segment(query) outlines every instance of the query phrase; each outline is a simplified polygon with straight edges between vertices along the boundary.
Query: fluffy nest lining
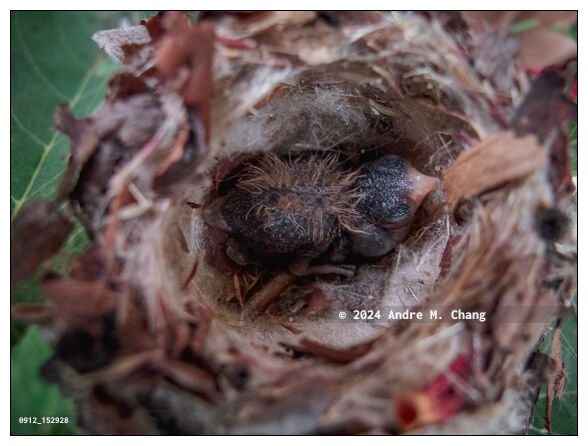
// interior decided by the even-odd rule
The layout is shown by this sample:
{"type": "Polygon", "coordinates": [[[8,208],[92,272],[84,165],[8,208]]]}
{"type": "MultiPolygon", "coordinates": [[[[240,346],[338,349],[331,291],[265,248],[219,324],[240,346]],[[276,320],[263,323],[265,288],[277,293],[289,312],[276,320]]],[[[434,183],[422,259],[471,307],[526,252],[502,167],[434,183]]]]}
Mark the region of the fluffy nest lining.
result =
{"type": "MultiPolygon", "coordinates": [[[[72,268],[71,277],[47,277],[41,286],[50,303],[42,307],[16,307],[14,316],[42,324],[52,334],[56,351],[43,372],[77,402],[82,427],[95,433],[403,433],[520,433],[528,424],[540,384],[552,378],[562,364],[536,350],[549,323],[562,315],[575,281],[574,235],[556,225],[574,204],[563,121],[575,113],[575,106],[562,96],[563,81],[553,73],[539,77],[530,88],[523,75],[510,78],[511,101],[495,103],[495,86],[462,56],[467,43],[449,22],[416,14],[344,13],[336,26],[310,12],[248,16],[219,15],[189,27],[182,14],[157,15],[139,27],[101,32],[95,37],[101,46],[127,64],[130,70],[114,78],[104,108],[88,119],[77,120],[63,107],[56,116],[56,126],[71,137],[73,159],[56,202],[45,206],[45,217],[67,198],[94,241],[72,268]],[[354,278],[317,278],[289,284],[265,312],[247,312],[247,299],[279,273],[268,268],[223,270],[222,250],[203,217],[207,207],[237,167],[262,152],[281,154],[306,151],[343,153],[359,162],[388,154],[400,155],[425,174],[441,179],[441,187],[426,197],[404,242],[378,261],[361,263],[354,278]],[[445,318],[428,322],[387,320],[388,312],[433,307],[485,312],[486,322],[445,318]],[[354,311],[382,310],[380,320],[352,320],[354,311]],[[540,115],[546,103],[558,110],[554,115],[540,115]],[[82,336],[91,347],[81,348],[82,336]]],[[[22,213],[38,231],[44,222],[25,209],[22,213]]]]}
{"type": "MultiPolygon", "coordinates": [[[[177,229],[165,232],[164,250],[175,283],[184,284],[198,258],[198,270],[186,288],[188,298],[215,310],[215,318],[223,321],[236,338],[264,346],[274,354],[292,354],[292,349],[305,337],[317,343],[343,348],[369,339],[384,330],[389,322],[341,323],[338,312],[355,310],[402,309],[424,303],[438,279],[442,255],[455,225],[450,221],[442,192],[438,191],[428,197],[421,209],[409,237],[391,254],[376,262],[361,265],[357,275],[352,280],[336,281],[317,280],[292,287],[276,303],[277,308],[249,317],[243,306],[256,282],[268,276],[262,268],[253,278],[237,270],[232,274],[223,273],[217,265],[223,261],[207,252],[207,236],[216,240],[203,221],[203,208],[194,209],[181,202],[166,218],[166,222],[177,229]]],[[[304,70],[289,77],[279,86],[280,90],[267,105],[237,121],[231,130],[225,133],[226,142],[221,151],[222,157],[212,169],[220,178],[211,189],[197,189],[187,196],[186,203],[207,203],[222,183],[223,167],[249,152],[253,156],[261,151],[280,153],[312,151],[340,151],[351,157],[369,159],[391,153],[405,157],[419,170],[427,174],[439,176],[442,169],[452,162],[463,146],[448,135],[472,130],[464,121],[450,116],[444,120],[440,112],[414,102],[388,99],[383,88],[367,85],[361,67],[329,65],[304,70]],[[409,130],[417,126],[422,130],[416,134],[409,130]]]]}

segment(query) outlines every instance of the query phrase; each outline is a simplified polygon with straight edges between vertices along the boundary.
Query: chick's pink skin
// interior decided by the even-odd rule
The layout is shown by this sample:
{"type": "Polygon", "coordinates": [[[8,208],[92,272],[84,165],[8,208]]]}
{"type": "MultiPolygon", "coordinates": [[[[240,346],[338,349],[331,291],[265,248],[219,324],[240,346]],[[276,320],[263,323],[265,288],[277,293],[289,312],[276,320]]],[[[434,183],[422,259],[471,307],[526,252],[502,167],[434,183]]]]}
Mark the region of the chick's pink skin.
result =
{"type": "Polygon", "coordinates": [[[412,187],[407,197],[414,205],[415,209],[418,208],[426,196],[428,194],[436,189],[440,183],[438,179],[434,177],[428,176],[422,173],[415,168],[410,166],[407,171],[405,177],[411,183],[412,187]]]}

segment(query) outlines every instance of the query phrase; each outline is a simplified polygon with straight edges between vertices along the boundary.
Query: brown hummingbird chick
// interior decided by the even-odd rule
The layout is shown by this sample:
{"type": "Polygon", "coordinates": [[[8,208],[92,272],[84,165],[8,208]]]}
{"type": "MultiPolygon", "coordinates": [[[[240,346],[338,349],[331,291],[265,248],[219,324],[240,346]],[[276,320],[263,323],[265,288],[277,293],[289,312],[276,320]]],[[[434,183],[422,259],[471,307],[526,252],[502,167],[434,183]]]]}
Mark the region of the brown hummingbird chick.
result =
{"type": "Polygon", "coordinates": [[[335,156],[308,154],[286,159],[274,154],[265,154],[245,168],[237,180],[234,188],[213,203],[205,214],[206,222],[229,233],[225,251],[230,259],[242,265],[256,261],[267,262],[274,258],[287,258],[291,272],[296,275],[327,274],[353,275],[355,267],[337,262],[331,255],[331,262],[311,266],[311,262],[335,250],[335,246],[342,247],[345,252],[342,257],[339,248],[338,259],[352,255],[370,258],[378,257],[390,252],[407,232],[414,213],[427,193],[437,188],[438,180],[419,173],[403,158],[393,155],[387,155],[354,171],[345,170],[335,156]]]}

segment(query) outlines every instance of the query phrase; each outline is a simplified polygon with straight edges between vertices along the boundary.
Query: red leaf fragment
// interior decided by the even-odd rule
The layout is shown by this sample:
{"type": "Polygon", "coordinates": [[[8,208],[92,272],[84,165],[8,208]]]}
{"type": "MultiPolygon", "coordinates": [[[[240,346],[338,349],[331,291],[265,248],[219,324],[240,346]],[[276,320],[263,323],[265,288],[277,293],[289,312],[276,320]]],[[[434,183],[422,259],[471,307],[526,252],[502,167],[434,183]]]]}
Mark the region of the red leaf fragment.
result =
{"type": "Polygon", "coordinates": [[[182,286],[182,290],[185,290],[191,281],[194,277],[197,271],[199,263],[199,259],[197,258],[196,258],[190,273],[182,286]]]}
{"type": "Polygon", "coordinates": [[[456,384],[456,380],[466,380],[471,374],[470,357],[462,354],[453,360],[448,370],[440,374],[423,390],[399,397],[396,402],[397,414],[404,429],[441,422],[449,418],[459,410],[465,399],[465,395],[456,384]]]}

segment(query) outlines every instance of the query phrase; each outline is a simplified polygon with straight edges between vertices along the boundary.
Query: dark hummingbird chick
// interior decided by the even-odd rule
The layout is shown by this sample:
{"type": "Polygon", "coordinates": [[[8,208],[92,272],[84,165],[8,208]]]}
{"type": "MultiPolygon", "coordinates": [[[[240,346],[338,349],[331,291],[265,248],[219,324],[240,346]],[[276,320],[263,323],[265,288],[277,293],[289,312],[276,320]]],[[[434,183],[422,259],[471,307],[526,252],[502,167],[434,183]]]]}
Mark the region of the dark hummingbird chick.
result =
{"type": "Polygon", "coordinates": [[[322,259],[332,246],[345,246],[349,254],[369,258],[379,257],[391,251],[406,235],[415,212],[427,193],[437,188],[438,180],[418,172],[403,158],[393,155],[387,155],[352,171],[343,168],[335,156],[306,155],[295,158],[282,158],[274,154],[264,154],[250,164],[239,174],[234,187],[225,195],[214,201],[205,212],[206,223],[229,233],[225,251],[229,258],[241,265],[254,262],[265,263],[276,257],[289,258],[290,270],[297,275],[331,273],[349,275],[350,268],[346,265],[327,264],[309,266],[319,255],[322,259]]]}
{"type": "Polygon", "coordinates": [[[361,167],[356,184],[360,198],[356,205],[356,211],[360,216],[355,222],[355,226],[360,231],[347,231],[347,236],[351,243],[351,252],[366,257],[377,257],[387,254],[400,242],[406,237],[415,213],[427,194],[435,189],[440,181],[436,178],[427,176],[418,171],[404,158],[394,155],[386,155],[376,160],[365,164],[361,167]]]}

